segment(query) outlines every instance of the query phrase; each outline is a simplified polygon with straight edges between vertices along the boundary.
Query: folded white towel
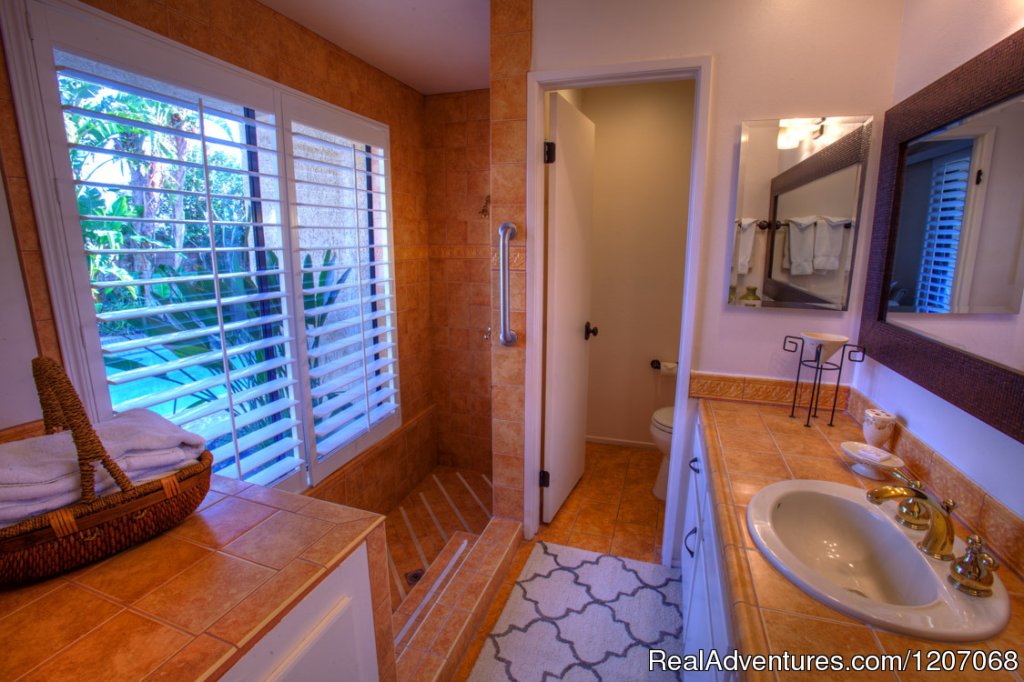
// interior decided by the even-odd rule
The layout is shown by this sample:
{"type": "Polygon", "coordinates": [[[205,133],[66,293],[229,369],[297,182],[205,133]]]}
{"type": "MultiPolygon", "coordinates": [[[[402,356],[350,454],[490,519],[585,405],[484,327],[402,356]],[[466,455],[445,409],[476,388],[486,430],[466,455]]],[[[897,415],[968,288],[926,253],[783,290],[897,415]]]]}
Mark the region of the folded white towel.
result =
{"type": "Polygon", "coordinates": [[[792,275],[809,275],[813,273],[814,238],[814,230],[810,229],[817,220],[816,216],[806,216],[800,217],[788,218],[789,225],[788,236],[791,265],[790,269],[792,275]]]}
{"type": "MultiPolygon", "coordinates": [[[[80,498],[80,477],[76,451],[70,431],[0,445],[0,503],[19,501],[33,501],[74,495],[71,502],[80,498]]],[[[108,453],[130,478],[132,472],[167,470],[178,468],[195,461],[206,447],[202,437],[184,430],[150,410],[130,410],[94,427],[108,453]]],[[[97,490],[107,490],[113,486],[113,481],[101,466],[97,464],[97,490]]]]}
{"type": "Polygon", "coordinates": [[[787,238],[788,232],[788,226],[783,225],[776,228],[775,238],[780,244],[779,248],[782,254],[782,262],[781,267],[784,269],[789,270],[791,265],[791,260],[789,250],[789,242],[787,238]]]}
{"type": "Polygon", "coordinates": [[[878,463],[883,461],[889,459],[890,455],[886,452],[861,449],[858,454],[863,458],[878,463]]]}
{"type": "Polygon", "coordinates": [[[754,227],[757,219],[749,218],[742,218],[739,222],[735,243],[736,243],[736,270],[737,274],[748,274],[750,267],[750,261],[752,253],[755,236],[757,231],[754,227]]]}
{"type": "MultiPolygon", "coordinates": [[[[75,490],[66,490],[56,495],[37,499],[5,501],[0,502],[0,529],[36,515],[57,509],[78,502],[82,496],[76,478],[75,490]]],[[[134,484],[138,484],[165,476],[195,462],[197,458],[193,457],[173,467],[157,467],[133,472],[128,475],[134,484]]],[[[105,474],[97,477],[96,495],[101,496],[114,492],[118,489],[114,480],[105,474]]]]}
{"type": "Polygon", "coordinates": [[[822,216],[816,222],[815,231],[813,269],[818,270],[830,271],[839,269],[839,259],[842,252],[846,230],[843,228],[851,219],[822,216]]]}

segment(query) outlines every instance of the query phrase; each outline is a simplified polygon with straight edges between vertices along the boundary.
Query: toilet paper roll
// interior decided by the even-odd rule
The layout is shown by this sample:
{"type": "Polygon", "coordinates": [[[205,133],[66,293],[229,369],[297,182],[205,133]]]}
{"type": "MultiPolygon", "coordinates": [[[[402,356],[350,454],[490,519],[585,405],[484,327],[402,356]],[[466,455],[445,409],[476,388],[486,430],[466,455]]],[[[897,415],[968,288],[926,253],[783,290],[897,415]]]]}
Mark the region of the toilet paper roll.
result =
{"type": "Polygon", "coordinates": [[[660,372],[662,375],[675,376],[677,375],[678,364],[669,362],[661,362],[660,372]]]}

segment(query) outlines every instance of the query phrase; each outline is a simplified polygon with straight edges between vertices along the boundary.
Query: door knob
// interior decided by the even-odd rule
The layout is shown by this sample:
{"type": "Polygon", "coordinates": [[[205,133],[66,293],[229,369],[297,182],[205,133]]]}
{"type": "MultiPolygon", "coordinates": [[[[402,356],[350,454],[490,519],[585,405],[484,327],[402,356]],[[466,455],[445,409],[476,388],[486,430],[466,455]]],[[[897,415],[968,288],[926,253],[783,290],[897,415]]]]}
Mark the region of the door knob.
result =
{"type": "Polygon", "coordinates": [[[585,340],[589,340],[590,336],[597,336],[599,331],[597,327],[591,325],[588,319],[585,325],[585,340]]]}

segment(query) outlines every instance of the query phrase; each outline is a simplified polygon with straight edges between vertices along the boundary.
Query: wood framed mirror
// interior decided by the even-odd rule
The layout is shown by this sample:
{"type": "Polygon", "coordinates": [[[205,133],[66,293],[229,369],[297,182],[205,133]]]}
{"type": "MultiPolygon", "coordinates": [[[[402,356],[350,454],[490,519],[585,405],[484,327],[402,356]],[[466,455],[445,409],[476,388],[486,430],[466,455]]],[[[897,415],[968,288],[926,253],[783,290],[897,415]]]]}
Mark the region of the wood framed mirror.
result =
{"type": "MultiPolygon", "coordinates": [[[[891,314],[893,294],[902,285],[893,278],[899,234],[906,234],[911,218],[901,221],[901,212],[910,213],[905,197],[911,192],[907,158],[948,130],[965,125],[965,120],[1024,100],[1024,30],[1020,30],[895,106],[885,114],[874,219],[859,341],[870,357],[1016,440],[1024,443],[1024,353],[1019,345],[1010,345],[1009,355],[995,356],[970,343],[955,341],[945,334],[927,332],[927,325],[912,327],[891,314]]],[[[952,314],[943,319],[955,327],[971,330],[994,320],[970,314],[952,314]]],[[[997,191],[994,184],[988,188],[987,200],[1000,195],[1008,199],[1024,195],[1024,177],[1013,176],[1015,186],[997,191]]],[[[1003,239],[1005,249],[1019,252],[1024,235],[1024,216],[1017,216],[1013,234],[1003,239]]],[[[1024,330],[1024,316],[1019,307],[996,320],[1007,330],[1024,330]]],[[[965,191],[969,200],[972,184],[981,184],[983,176],[973,163],[965,169],[965,191]]],[[[1017,259],[1010,277],[1019,279],[1024,263],[1017,259]]],[[[1020,149],[1014,143],[1005,154],[1020,156],[1020,149]]]]}

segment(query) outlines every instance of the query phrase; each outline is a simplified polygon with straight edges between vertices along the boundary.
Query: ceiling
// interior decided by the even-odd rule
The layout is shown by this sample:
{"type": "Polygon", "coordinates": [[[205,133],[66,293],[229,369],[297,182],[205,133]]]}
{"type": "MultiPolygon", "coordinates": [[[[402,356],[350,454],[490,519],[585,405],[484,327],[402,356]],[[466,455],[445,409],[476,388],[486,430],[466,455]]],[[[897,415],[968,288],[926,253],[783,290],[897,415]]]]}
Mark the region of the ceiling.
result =
{"type": "Polygon", "coordinates": [[[264,4],[310,29],[351,53],[424,94],[432,94],[489,88],[489,0],[259,0],[264,4]]]}

